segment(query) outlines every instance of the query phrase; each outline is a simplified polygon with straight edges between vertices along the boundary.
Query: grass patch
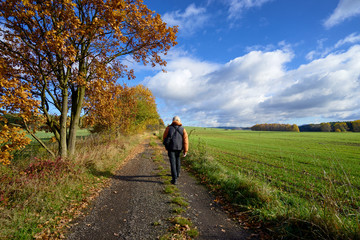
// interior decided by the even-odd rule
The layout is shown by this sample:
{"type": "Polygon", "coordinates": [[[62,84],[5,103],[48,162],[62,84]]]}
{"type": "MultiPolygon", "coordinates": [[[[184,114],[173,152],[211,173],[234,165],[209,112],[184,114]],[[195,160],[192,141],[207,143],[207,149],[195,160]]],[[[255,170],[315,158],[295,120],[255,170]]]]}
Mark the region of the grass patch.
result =
{"type": "Polygon", "coordinates": [[[161,166],[158,166],[157,170],[164,170],[164,167],[160,165],[161,166]]]}
{"type": "Polygon", "coordinates": [[[171,219],[170,218],[170,222],[174,225],[173,226],[170,230],[172,232],[173,236],[177,236],[177,234],[180,238],[178,239],[189,239],[197,237],[199,234],[197,229],[196,228],[192,228],[192,224],[193,225],[190,219],[182,217],[183,216],[178,216],[171,219]]]}
{"type": "Polygon", "coordinates": [[[164,193],[169,194],[176,194],[180,191],[179,190],[176,186],[172,185],[166,185],[164,188],[164,193]]]}
{"type": "Polygon", "coordinates": [[[172,210],[173,213],[179,215],[187,211],[183,208],[181,207],[174,207],[172,210]]]}
{"type": "Polygon", "coordinates": [[[178,216],[176,217],[175,217],[171,219],[170,220],[171,223],[180,225],[181,227],[186,226],[190,226],[188,227],[192,226],[192,221],[191,223],[190,219],[179,216],[178,216]]]}
{"type": "Polygon", "coordinates": [[[161,225],[161,221],[156,221],[151,225],[156,226],[160,226],[161,225]]]}
{"type": "Polygon", "coordinates": [[[158,144],[152,139],[149,144],[151,147],[156,147],[158,144]]]}
{"type": "Polygon", "coordinates": [[[182,207],[188,207],[189,204],[183,197],[179,196],[175,196],[177,197],[173,197],[170,201],[172,203],[182,207]]]}
{"type": "Polygon", "coordinates": [[[172,227],[170,227],[169,232],[163,236],[162,235],[159,239],[163,240],[182,239],[191,239],[196,238],[199,234],[198,230],[197,229],[192,227],[192,223],[190,219],[182,217],[183,216],[178,216],[170,219],[168,220],[172,223],[172,227]]]}

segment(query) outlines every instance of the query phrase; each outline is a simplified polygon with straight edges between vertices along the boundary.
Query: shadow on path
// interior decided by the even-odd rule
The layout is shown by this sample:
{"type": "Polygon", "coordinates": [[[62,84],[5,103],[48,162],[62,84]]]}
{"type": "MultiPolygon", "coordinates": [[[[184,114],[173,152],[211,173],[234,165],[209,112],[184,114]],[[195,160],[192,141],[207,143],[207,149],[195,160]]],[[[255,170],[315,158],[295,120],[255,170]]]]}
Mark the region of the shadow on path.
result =
{"type": "Polygon", "coordinates": [[[135,182],[141,182],[152,183],[163,184],[163,182],[159,181],[158,181],[149,180],[149,178],[157,178],[160,176],[156,175],[142,175],[126,176],[114,175],[113,178],[114,179],[122,181],[135,182]]]}

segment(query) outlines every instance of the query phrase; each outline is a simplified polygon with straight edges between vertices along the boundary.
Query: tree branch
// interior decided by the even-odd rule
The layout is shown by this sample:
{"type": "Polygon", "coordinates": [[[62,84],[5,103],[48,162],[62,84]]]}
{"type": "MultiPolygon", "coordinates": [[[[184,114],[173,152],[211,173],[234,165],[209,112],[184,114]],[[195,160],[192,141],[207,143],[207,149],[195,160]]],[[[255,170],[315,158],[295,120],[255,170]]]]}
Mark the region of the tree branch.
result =
{"type": "Polygon", "coordinates": [[[56,156],[45,144],[42,140],[35,135],[29,128],[26,122],[27,121],[23,121],[26,131],[40,144],[43,148],[55,158],[56,156]]]}

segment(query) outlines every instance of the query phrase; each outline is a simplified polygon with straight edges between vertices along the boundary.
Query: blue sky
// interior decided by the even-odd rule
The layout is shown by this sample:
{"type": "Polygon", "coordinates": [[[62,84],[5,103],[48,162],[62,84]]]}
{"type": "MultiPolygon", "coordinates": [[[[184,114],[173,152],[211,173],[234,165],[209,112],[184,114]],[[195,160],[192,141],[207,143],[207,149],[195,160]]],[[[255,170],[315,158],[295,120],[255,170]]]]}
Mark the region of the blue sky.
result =
{"type": "Polygon", "coordinates": [[[169,124],[173,115],[179,115],[184,125],[191,126],[251,126],[257,123],[280,123],[301,124],[360,119],[360,0],[198,0],[194,1],[184,0],[143,0],[148,7],[161,15],[168,25],[179,25],[178,43],[165,58],[168,63],[165,74],[158,68],[145,67],[134,64],[136,80],[127,83],[131,85],[140,83],[145,85],[155,94],[159,112],[165,123],[169,124]]]}

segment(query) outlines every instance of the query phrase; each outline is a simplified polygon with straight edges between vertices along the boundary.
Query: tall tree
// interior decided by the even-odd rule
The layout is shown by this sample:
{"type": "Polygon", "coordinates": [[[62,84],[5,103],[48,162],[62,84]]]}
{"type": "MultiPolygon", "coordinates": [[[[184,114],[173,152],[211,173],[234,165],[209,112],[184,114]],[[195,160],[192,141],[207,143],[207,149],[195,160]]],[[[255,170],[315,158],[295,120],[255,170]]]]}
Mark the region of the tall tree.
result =
{"type": "Polygon", "coordinates": [[[133,129],[134,131],[139,130],[144,130],[149,125],[158,125],[159,123],[159,119],[160,117],[157,111],[157,107],[155,101],[155,99],[152,93],[149,89],[142,85],[136,85],[138,86],[134,87],[135,92],[136,108],[136,113],[135,118],[133,122],[133,129]]]}
{"type": "Polygon", "coordinates": [[[129,69],[123,60],[130,57],[135,61],[145,64],[166,66],[166,62],[161,58],[161,54],[166,54],[169,49],[176,44],[177,27],[168,27],[159,15],[148,9],[141,0],[7,0],[1,0],[0,7],[0,55],[9,67],[14,70],[4,77],[11,82],[17,79],[23,84],[30,88],[32,96],[40,101],[39,110],[45,116],[47,123],[59,143],[59,154],[64,157],[75,152],[76,135],[87,89],[92,89],[94,85],[102,84],[104,92],[120,77],[134,78],[133,70],[129,69]],[[54,112],[60,116],[58,122],[53,116],[54,112]],[[65,124],[70,114],[70,128],[65,124]]]}

